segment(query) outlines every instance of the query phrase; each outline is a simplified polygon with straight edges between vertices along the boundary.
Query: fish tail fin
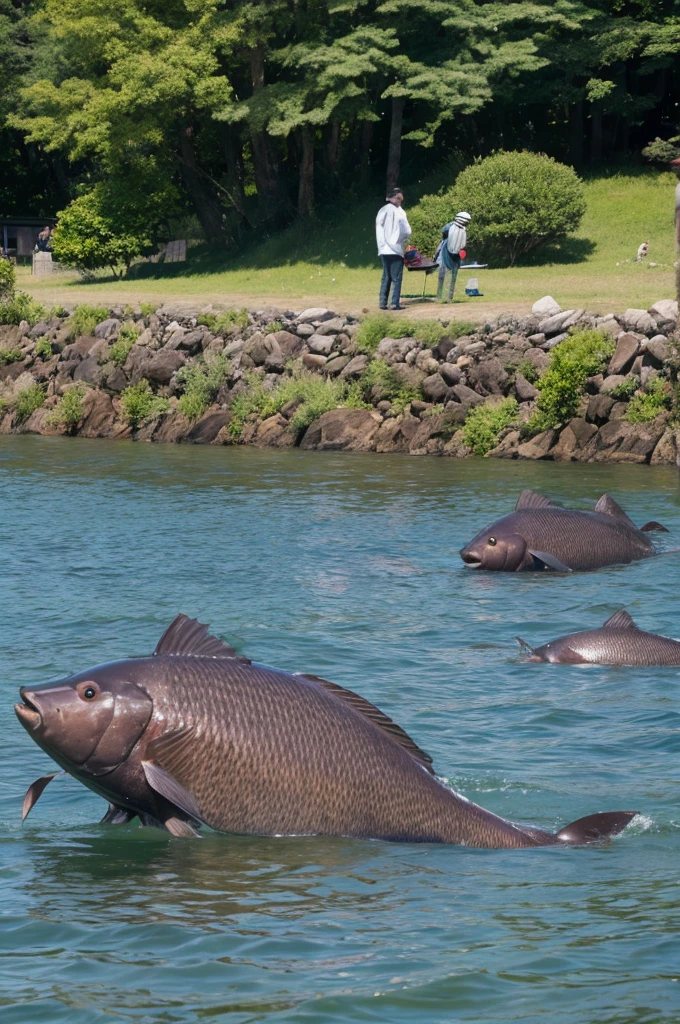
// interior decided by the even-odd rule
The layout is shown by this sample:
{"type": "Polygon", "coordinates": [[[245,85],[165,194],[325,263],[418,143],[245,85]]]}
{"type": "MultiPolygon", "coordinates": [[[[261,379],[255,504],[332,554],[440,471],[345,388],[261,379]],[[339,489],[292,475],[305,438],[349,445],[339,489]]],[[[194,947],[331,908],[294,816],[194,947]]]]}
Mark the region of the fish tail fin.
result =
{"type": "Polygon", "coordinates": [[[522,638],[516,635],[515,639],[519,644],[522,649],[527,651],[533,654],[534,648],[527,642],[522,638]]]}
{"type": "Polygon", "coordinates": [[[645,524],[640,528],[642,532],[649,532],[653,531],[670,532],[667,528],[658,522],[652,520],[645,524]]]}
{"type": "Polygon", "coordinates": [[[556,833],[556,838],[560,841],[572,844],[586,844],[600,841],[620,833],[636,815],[638,811],[613,811],[597,813],[580,818],[567,825],[556,833]]]}

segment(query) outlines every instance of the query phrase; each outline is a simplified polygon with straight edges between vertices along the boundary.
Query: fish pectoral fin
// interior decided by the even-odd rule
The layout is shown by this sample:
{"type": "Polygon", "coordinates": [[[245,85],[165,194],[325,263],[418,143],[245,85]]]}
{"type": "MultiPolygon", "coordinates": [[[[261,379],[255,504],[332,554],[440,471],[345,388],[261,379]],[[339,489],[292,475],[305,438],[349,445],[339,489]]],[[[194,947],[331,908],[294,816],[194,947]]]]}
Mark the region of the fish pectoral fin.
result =
{"type": "Polygon", "coordinates": [[[518,636],[514,638],[519,643],[520,647],[532,653],[533,653],[534,649],[530,644],[520,637],[518,636]]]}
{"type": "Polygon", "coordinates": [[[148,785],[171,803],[199,821],[203,820],[199,807],[193,795],[168,771],[153,761],[141,761],[148,785]]]}
{"type": "Polygon", "coordinates": [[[114,804],[109,803],[108,809],[100,821],[100,823],[113,824],[127,824],[137,816],[135,812],[129,811],[114,804]]]}
{"type": "Polygon", "coordinates": [[[597,813],[580,818],[564,827],[556,833],[556,839],[563,842],[578,844],[585,844],[600,841],[621,832],[637,814],[637,811],[614,811],[597,813]]]}
{"type": "Polygon", "coordinates": [[[656,521],[649,521],[640,528],[642,532],[660,531],[661,532],[671,532],[664,526],[656,521]]]}
{"type": "Polygon", "coordinates": [[[163,821],[164,828],[174,836],[180,838],[201,838],[198,832],[189,822],[174,816],[170,816],[163,821]]]}
{"type": "Polygon", "coordinates": [[[515,507],[515,511],[530,509],[535,509],[553,507],[558,507],[551,499],[544,495],[529,489],[524,489],[521,493],[518,499],[515,507]]]}
{"type": "Polygon", "coordinates": [[[602,628],[613,628],[639,630],[639,628],[634,621],[629,613],[625,609],[621,609],[615,613],[603,624],[602,628]]]}
{"type": "Polygon", "coordinates": [[[21,821],[24,821],[41,796],[47,786],[56,776],[65,773],[59,772],[55,772],[35,780],[28,788],[23,800],[21,821]]]}
{"type": "Polygon", "coordinates": [[[234,648],[209,633],[208,626],[181,613],[173,621],[163,634],[154,651],[154,656],[169,655],[176,655],[233,659],[249,664],[250,660],[239,656],[234,648]]]}
{"type": "Polygon", "coordinates": [[[593,510],[598,513],[610,516],[628,525],[634,529],[638,529],[635,524],[619,505],[610,495],[605,493],[600,497],[593,510]]]}
{"type": "Polygon", "coordinates": [[[553,554],[546,552],[529,549],[529,553],[534,560],[536,569],[548,569],[565,572],[571,572],[572,570],[553,554]]]}

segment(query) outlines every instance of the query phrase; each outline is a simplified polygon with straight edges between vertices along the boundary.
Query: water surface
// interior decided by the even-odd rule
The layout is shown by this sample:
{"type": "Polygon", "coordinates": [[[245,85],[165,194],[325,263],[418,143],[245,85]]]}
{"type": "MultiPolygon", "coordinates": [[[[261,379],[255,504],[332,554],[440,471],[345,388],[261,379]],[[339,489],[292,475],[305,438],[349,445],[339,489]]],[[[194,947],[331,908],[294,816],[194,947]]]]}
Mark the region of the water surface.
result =
{"type": "Polygon", "coordinates": [[[517,653],[516,634],[538,644],[569,631],[597,626],[624,603],[643,628],[677,636],[680,554],[575,576],[483,574],[463,568],[456,551],[486,522],[512,509],[521,487],[532,486],[575,507],[587,507],[608,489],[638,523],[658,518],[672,530],[665,545],[680,544],[680,499],[676,469],[511,463],[139,445],[57,438],[1,437],[0,446],[1,585],[0,912],[0,1018],[4,1024],[107,1024],[121,1022],[426,1022],[568,1021],[572,1024],[676,1021],[680,1019],[678,928],[680,670],[526,665],[517,653]],[[17,688],[126,655],[150,653],[167,624],[180,611],[199,618],[251,658],[286,669],[321,674],[362,693],[396,719],[434,759],[438,772],[463,793],[506,818],[553,828],[598,809],[639,808],[643,816],[611,844],[591,848],[490,851],[319,838],[271,839],[209,835],[200,842],[179,841],[154,830],[98,825],[105,803],[67,776],[55,780],[23,827],[18,823],[24,788],[53,764],[17,724],[12,708],[17,688]]]}

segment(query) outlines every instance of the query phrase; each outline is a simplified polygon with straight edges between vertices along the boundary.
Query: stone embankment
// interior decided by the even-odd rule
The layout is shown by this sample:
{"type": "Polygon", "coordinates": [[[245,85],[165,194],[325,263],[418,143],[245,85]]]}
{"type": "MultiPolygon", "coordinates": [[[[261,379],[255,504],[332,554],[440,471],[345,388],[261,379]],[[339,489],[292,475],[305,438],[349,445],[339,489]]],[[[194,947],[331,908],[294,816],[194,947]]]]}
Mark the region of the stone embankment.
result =
{"type": "Polygon", "coordinates": [[[159,442],[244,443],[262,446],[468,456],[460,431],[471,408],[513,397],[519,404],[517,423],[501,431],[491,457],[658,464],[679,462],[680,434],[667,410],[649,422],[633,423],[625,418],[631,393],[657,375],[675,380],[677,303],[663,299],[648,310],[628,309],[622,314],[599,316],[580,310],[563,310],[549,296],[536,303],[529,317],[503,316],[479,326],[464,337],[443,338],[433,346],[412,338],[383,338],[373,356],[358,350],[359,322],[326,309],[247,314],[240,323],[223,326],[200,310],[186,311],[168,304],[145,316],[140,309],[115,308],[87,334],[74,337],[73,320],[67,313],[38,324],[0,327],[0,433],[74,434],[87,437],[124,438],[159,442]],[[528,438],[521,428],[535,410],[538,391],[531,381],[547,367],[550,350],[561,343],[573,328],[596,328],[615,339],[615,351],[605,371],[588,380],[578,414],[557,427],[528,438]],[[378,385],[369,390],[367,408],[348,405],[326,411],[302,427],[294,419],[301,399],[290,401],[273,413],[250,411],[235,432],[232,421],[236,399],[255,385],[274,394],[286,379],[306,372],[340,382],[361,382],[372,359],[390,367],[412,399],[405,404],[383,395],[378,385]],[[209,407],[196,416],[181,410],[187,368],[209,364],[212,357],[221,358],[224,375],[209,407]],[[161,401],[142,419],[126,416],[125,389],[144,381],[161,401]],[[27,412],[18,396],[40,384],[42,405],[27,412]],[[72,389],[78,388],[77,414],[59,418],[60,404],[72,389]]]}

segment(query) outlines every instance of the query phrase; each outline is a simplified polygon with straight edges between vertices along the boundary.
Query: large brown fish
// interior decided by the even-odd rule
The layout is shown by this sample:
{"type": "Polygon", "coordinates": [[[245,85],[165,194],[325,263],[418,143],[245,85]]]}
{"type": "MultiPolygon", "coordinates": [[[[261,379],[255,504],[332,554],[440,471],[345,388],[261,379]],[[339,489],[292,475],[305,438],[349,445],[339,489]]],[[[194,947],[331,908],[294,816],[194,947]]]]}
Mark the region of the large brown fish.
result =
{"type": "MultiPolygon", "coordinates": [[[[164,827],[176,835],[191,835],[199,822],[225,832],[267,835],[322,834],[391,840],[455,843],[478,847],[503,848],[590,842],[620,832],[637,812],[608,812],[581,819],[553,834],[536,828],[514,825],[457,795],[435,779],[430,758],[395,723],[362,697],[318,677],[293,674],[254,664],[208,633],[207,627],[180,614],[164,634],[153,655],[99,666],[57,682],[19,691],[24,703],[15,705],[16,715],[36,742],[68,772],[111,803],[104,821],[127,821],[138,815],[143,823],[164,827]]],[[[24,815],[32,808],[50,778],[36,781],[25,796],[24,815]]]]}
{"type": "Polygon", "coordinates": [[[650,522],[638,529],[612,497],[606,494],[601,497],[592,512],[567,509],[554,505],[550,499],[530,490],[524,490],[519,498],[514,512],[499,519],[483,530],[459,552],[463,560],[470,567],[497,571],[548,570],[562,571],[587,570],[650,557],[658,553],[646,535],[651,530],[669,531],[658,522],[650,522]]]}
{"type": "Polygon", "coordinates": [[[600,628],[566,635],[534,649],[519,637],[519,642],[530,651],[529,661],[546,662],[558,664],[592,664],[629,666],[680,665],[680,641],[639,629],[626,609],[621,609],[609,618],[600,628]]]}

